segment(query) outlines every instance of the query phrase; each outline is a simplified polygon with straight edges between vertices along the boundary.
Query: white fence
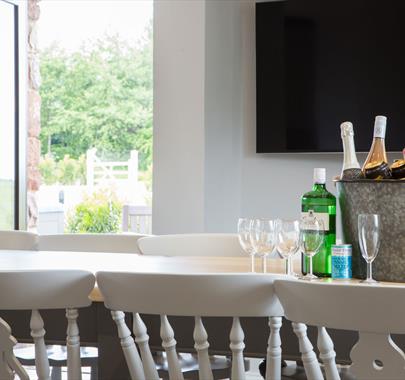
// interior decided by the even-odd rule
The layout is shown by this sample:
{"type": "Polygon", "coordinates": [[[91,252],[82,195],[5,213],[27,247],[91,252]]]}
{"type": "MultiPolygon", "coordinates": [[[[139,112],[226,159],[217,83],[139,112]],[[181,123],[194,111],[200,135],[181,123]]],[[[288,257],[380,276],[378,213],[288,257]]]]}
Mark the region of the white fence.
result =
{"type": "Polygon", "coordinates": [[[86,182],[87,186],[91,188],[94,186],[101,185],[109,182],[128,181],[132,184],[136,184],[138,181],[138,153],[135,149],[130,152],[130,159],[127,161],[120,161],[104,162],[96,156],[97,151],[95,147],[87,151],[86,160],[87,175],[86,182]]]}
{"type": "Polygon", "coordinates": [[[70,186],[57,184],[53,185],[41,185],[39,192],[37,194],[38,205],[40,214],[39,227],[43,233],[59,233],[63,228],[63,215],[66,218],[76,205],[81,202],[86,197],[98,191],[111,190],[120,202],[125,205],[136,205],[134,210],[132,206],[124,206],[123,212],[126,217],[126,223],[123,222],[124,231],[130,231],[146,233],[150,233],[151,229],[151,210],[146,205],[151,198],[151,194],[147,189],[144,182],[138,180],[138,152],[135,150],[131,151],[129,161],[120,161],[104,162],[96,155],[97,150],[94,148],[87,151],[87,172],[86,185],[74,185],[70,186]],[[61,193],[64,199],[63,204],[60,203],[61,193]],[[54,210],[58,209],[58,213],[52,212],[50,215],[50,209],[54,210]]]}

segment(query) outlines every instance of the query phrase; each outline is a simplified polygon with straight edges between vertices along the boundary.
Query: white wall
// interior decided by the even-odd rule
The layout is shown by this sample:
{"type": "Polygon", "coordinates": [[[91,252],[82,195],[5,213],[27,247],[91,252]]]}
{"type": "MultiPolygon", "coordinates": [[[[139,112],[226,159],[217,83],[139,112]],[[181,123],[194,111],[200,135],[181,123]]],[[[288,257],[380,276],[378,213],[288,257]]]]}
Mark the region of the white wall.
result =
{"type": "Polygon", "coordinates": [[[154,135],[153,214],[153,229],[155,233],[168,233],[204,230],[204,133],[204,87],[205,3],[198,1],[169,1],[163,0],[155,2],[154,11],[154,135]]]}
{"type": "Polygon", "coordinates": [[[192,1],[170,0],[155,0],[155,115],[153,233],[194,232],[208,231],[231,232],[236,230],[236,223],[238,215],[293,218],[299,216],[301,195],[312,187],[312,171],[314,167],[326,167],[329,180],[328,187],[334,192],[331,178],[340,173],[342,154],[255,154],[255,11],[254,0],[196,0],[192,1]]]}

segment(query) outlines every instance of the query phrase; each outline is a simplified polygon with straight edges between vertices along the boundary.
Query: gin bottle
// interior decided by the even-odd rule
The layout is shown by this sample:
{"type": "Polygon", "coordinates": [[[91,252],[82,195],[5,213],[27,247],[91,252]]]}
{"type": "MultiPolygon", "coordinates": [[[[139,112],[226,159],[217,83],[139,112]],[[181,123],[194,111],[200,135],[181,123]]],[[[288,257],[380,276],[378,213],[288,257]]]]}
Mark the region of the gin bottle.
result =
{"type": "MultiPolygon", "coordinates": [[[[312,211],[317,219],[322,221],[324,230],[324,241],[318,253],[313,258],[313,274],[319,277],[331,277],[331,250],[336,241],[336,199],[334,195],[327,191],[326,186],[326,170],[323,168],[314,168],[314,183],[311,191],[305,193],[302,197],[302,205],[301,212],[303,217],[312,211]]],[[[309,269],[309,258],[302,255],[302,271],[305,275],[309,269]]]]}

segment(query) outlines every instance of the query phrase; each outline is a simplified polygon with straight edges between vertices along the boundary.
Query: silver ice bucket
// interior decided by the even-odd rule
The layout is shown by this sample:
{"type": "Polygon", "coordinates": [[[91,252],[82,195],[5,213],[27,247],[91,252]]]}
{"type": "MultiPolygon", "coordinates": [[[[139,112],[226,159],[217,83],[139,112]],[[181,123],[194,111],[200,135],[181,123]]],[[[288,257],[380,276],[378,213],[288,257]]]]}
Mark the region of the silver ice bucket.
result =
{"type": "Polygon", "coordinates": [[[366,265],[359,248],[357,220],[358,215],[364,213],[380,215],[381,231],[381,243],[378,255],[373,264],[373,277],[377,280],[382,281],[405,282],[405,180],[357,180],[353,181],[335,181],[341,211],[343,235],[344,242],[353,246],[352,268],[353,278],[366,278],[366,265]]]}

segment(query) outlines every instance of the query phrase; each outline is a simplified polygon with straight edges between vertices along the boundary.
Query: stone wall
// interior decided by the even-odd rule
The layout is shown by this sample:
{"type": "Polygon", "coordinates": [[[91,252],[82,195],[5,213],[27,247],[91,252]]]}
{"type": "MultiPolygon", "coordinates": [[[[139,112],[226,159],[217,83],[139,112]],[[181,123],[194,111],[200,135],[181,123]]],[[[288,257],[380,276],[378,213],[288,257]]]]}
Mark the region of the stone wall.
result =
{"type": "Polygon", "coordinates": [[[28,129],[27,152],[27,189],[28,225],[28,230],[35,231],[37,224],[38,212],[36,198],[36,192],[38,191],[40,184],[39,162],[40,158],[40,142],[39,138],[40,128],[40,123],[41,100],[39,92],[39,88],[41,82],[39,64],[38,42],[37,35],[37,25],[40,14],[39,0],[29,0],[28,5],[28,77],[28,129]]]}

